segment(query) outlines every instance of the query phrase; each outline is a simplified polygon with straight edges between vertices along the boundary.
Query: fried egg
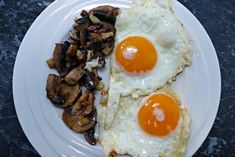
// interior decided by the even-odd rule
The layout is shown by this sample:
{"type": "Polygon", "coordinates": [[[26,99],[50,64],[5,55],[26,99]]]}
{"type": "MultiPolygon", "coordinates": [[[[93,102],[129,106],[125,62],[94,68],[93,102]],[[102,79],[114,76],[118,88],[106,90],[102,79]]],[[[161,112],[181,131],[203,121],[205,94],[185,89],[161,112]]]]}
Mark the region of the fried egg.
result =
{"type": "Polygon", "coordinates": [[[111,72],[109,88],[109,95],[107,112],[108,114],[105,123],[107,129],[111,127],[113,121],[118,107],[120,97],[132,95],[133,97],[137,97],[140,95],[148,94],[159,88],[160,88],[170,81],[190,63],[190,41],[184,28],[177,18],[175,16],[171,9],[171,1],[155,0],[142,0],[138,1],[136,0],[130,8],[121,10],[116,22],[116,35],[114,51],[111,56],[111,72]]]}
{"type": "Polygon", "coordinates": [[[107,130],[104,129],[104,122],[106,109],[107,108],[101,105],[97,106],[99,129],[99,141],[104,148],[105,156],[114,156],[149,157],[182,157],[185,153],[190,135],[190,131],[191,119],[188,110],[185,108],[180,107],[180,100],[173,91],[167,88],[163,88],[146,96],[141,96],[138,98],[133,98],[130,96],[120,98],[120,103],[118,112],[111,128],[107,130]]]}

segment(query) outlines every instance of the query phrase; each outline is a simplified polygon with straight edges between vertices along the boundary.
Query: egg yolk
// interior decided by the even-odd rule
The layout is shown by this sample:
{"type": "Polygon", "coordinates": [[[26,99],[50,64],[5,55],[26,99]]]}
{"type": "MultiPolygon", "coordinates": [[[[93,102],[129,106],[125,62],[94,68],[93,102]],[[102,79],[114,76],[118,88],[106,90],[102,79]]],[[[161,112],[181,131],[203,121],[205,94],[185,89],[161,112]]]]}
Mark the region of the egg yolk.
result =
{"type": "Polygon", "coordinates": [[[175,99],[170,96],[166,94],[160,93],[156,93],[151,95],[148,99],[144,101],[143,105],[139,111],[138,116],[138,120],[141,127],[144,131],[152,135],[157,136],[166,136],[176,129],[179,119],[180,114],[179,111],[179,106],[175,99]]]}
{"type": "Polygon", "coordinates": [[[147,39],[143,37],[139,36],[130,36],[132,37],[128,37],[125,39],[117,46],[115,56],[116,56],[116,60],[118,64],[125,72],[130,73],[137,73],[147,72],[151,70],[155,65],[157,61],[157,52],[153,44],[147,39]]]}

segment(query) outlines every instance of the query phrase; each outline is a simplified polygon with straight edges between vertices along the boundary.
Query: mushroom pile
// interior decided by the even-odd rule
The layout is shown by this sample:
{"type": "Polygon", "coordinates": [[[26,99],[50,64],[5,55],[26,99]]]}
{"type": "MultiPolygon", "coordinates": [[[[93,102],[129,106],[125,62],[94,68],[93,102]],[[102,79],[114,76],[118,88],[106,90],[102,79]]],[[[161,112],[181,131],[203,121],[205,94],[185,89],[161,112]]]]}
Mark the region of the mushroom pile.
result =
{"type": "Polygon", "coordinates": [[[95,98],[94,91],[102,89],[103,86],[101,80],[102,78],[98,76],[98,70],[104,68],[105,64],[105,57],[111,53],[114,47],[114,42],[116,30],[114,26],[115,25],[116,17],[119,12],[119,8],[106,5],[104,6],[100,6],[92,9],[88,12],[83,10],[80,18],[75,18],[73,28],[69,34],[69,39],[62,43],[56,43],[54,50],[53,57],[47,60],[48,67],[54,69],[58,72],[58,75],[54,74],[49,74],[48,76],[46,88],[47,96],[52,103],[56,106],[64,109],[62,116],[64,123],[72,130],[79,133],[83,133],[86,140],[92,145],[96,145],[96,140],[94,136],[95,130],[95,126],[97,122],[96,117],[96,109],[94,105],[94,100],[95,98]]]}

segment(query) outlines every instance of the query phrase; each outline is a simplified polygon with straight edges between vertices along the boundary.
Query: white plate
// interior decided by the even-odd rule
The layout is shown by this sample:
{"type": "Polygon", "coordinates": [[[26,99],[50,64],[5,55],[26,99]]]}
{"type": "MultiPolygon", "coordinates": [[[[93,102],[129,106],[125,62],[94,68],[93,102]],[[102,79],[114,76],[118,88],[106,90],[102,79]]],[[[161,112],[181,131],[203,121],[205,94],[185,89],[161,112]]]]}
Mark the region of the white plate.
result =
{"type": "MultiPolygon", "coordinates": [[[[55,43],[64,39],[64,38],[71,28],[74,16],[79,16],[81,9],[88,9],[99,5],[110,4],[121,8],[128,7],[132,1],[124,0],[57,0],[46,9],[41,14],[35,21],[26,34],[18,52],[15,64],[13,79],[13,90],[15,106],[19,120],[24,131],[29,140],[38,152],[43,156],[54,157],[54,156],[99,157],[103,156],[102,148],[99,146],[92,147],[83,139],[82,135],[73,132],[65,126],[61,118],[61,110],[53,106],[46,97],[45,87],[48,74],[54,72],[47,67],[46,60],[52,56],[55,43]]],[[[189,108],[192,118],[192,134],[186,154],[187,157],[192,156],[200,146],[207,136],[215,119],[219,104],[221,87],[220,71],[217,56],[211,41],[206,32],[197,19],[182,5],[178,2],[174,0],[174,10],[177,16],[182,22],[198,47],[198,51],[194,53],[192,66],[186,69],[177,79],[174,88],[182,98],[183,104],[189,108]]]]}

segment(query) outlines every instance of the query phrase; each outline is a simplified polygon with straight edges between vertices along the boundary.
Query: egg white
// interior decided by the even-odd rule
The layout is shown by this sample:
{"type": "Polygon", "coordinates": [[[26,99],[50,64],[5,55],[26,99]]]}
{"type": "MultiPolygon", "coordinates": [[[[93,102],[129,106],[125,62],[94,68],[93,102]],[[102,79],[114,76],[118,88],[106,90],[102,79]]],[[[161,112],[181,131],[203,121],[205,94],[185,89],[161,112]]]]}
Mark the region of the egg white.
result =
{"type": "MultiPolygon", "coordinates": [[[[99,131],[99,141],[103,147],[106,156],[108,156],[110,152],[114,151],[119,154],[128,154],[134,157],[182,157],[185,152],[190,134],[190,130],[191,120],[188,110],[186,108],[180,109],[180,119],[177,127],[172,134],[166,137],[159,137],[150,135],[142,130],[139,125],[137,117],[141,102],[144,96],[134,99],[130,97],[123,97],[120,99],[120,103],[118,112],[111,128],[107,130],[104,129],[104,121],[105,117],[106,107],[102,106],[101,105],[97,107],[98,119],[98,123],[100,124],[99,131]]],[[[179,101],[179,99],[173,91],[169,90],[162,89],[156,92],[163,92],[174,97],[179,101]]]]}
{"type": "Polygon", "coordinates": [[[116,25],[115,24],[117,30],[114,51],[111,56],[111,63],[110,61],[111,68],[108,105],[106,120],[105,118],[106,129],[110,128],[111,126],[118,108],[119,102],[119,98],[123,96],[127,96],[131,95],[135,97],[151,93],[155,90],[160,88],[173,79],[179,73],[183,71],[186,66],[190,64],[190,53],[191,47],[190,40],[183,26],[175,16],[171,9],[171,0],[164,1],[162,0],[142,0],[138,1],[136,0],[130,8],[121,10],[121,11],[117,18],[116,25]],[[156,65],[150,72],[131,75],[122,70],[118,65],[115,58],[115,50],[118,44],[126,38],[132,36],[142,36],[151,41],[157,51],[158,60],[156,65]]]}
{"type": "Polygon", "coordinates": [[[137,92],[141,94],[145,94],[151,92],[157,88],[161,87],[168,81],[177,75],[188,63],[188,57],[190,50],[190,44],[189,39],[186,32],[179,21],[175,17],[171,10],[163,8],[158,5],[155,0],[144,1],[144,5],[138,5],[134,4],[132,8],[127,9],[120,12],[116,22],[116,28],[117,30],[115,44],[116,46],[123,40],[128,37],[133,36],[142,36],[146,38],[151,41],[157,51],[158,61],[154,68],[149,72],[145,74],[134,75],[130,75],[123,71],[121,69],[116,61],[115,56],[115,49],[111,59],[111,68],[112,72],[111,76],[114,81],[116,86],[118,86],[122,96],[126,96],[132,93],[137,92]]]}

